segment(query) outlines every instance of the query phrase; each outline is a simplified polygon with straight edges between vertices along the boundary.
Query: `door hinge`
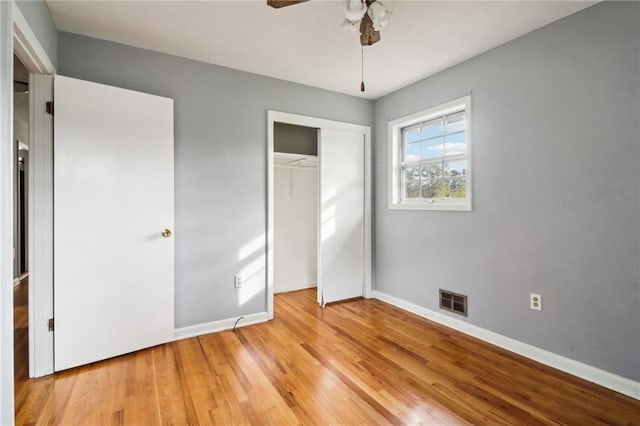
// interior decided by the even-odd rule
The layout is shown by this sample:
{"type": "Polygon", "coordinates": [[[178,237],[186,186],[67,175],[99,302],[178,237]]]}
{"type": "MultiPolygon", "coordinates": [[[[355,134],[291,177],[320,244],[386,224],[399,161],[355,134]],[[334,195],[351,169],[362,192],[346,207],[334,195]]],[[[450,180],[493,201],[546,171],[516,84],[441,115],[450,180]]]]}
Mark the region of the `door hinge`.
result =
{"type": "Polygon", "coordinates": [[[54,331],[54,319],[52,318],[51,317],[48,321],[48,331],[50,332],[54,331]]]}
{"type": "Polygon", "coordinates": [[[46,113],[52,115],[54,115],[54,102],[52,101],[47,101],[45,105],[46,105],[46,113]]]}

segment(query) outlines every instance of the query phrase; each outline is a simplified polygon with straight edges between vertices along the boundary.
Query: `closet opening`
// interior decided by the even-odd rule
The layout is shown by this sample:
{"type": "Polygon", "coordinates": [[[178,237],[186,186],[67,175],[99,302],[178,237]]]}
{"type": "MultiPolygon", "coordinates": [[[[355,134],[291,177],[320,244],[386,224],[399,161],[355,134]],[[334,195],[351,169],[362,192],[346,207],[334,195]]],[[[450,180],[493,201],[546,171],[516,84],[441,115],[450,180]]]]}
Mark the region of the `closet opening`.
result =
{"type": "Polygon", "coordinates": [[[267,222],[266,245],[267,315],[269,319],[274,319],[274,293],[299,290],[315,287],[318,305],[324,307],[331,303],[357,297],[371,297],[371,130],[368,126],[269,110],[267,114],[267,222]]]}
{"type": "Polygon", "coordinates": [[[317,287],[318,277],[318,263],[317,259],[318,235],[318,128],[275,122],[274,127],[273,181],[274,209],[274,293],[288,292],[317,287]]]}

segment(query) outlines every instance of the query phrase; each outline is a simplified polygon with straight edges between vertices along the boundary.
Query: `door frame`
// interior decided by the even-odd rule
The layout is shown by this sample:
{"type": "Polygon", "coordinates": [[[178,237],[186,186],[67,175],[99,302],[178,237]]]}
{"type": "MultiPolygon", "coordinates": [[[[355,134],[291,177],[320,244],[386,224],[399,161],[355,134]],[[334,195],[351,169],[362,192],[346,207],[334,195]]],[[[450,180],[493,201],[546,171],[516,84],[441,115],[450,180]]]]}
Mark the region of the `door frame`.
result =
{"type": "Polygon", "coordinates": [[[3,237],[0,241],[0,424],[14,424],[14,380],[13,357],[13,261],[12,254],[13,238],[8,238],[13,232],[13,31],[12,2],[0,2],[0,183],[0,233],[3,237]]]}
{"type": "Polygon", "coordinates": [[[367,126],[271,110],[267,110],[267,210],[266,255],[267,263],[266,272],[267,294],[267,311],[269,319],[273,319],[274,315],[274,163],[273,159],[274,151],[274,126],[276,122],[309,127],[322,129],[355,132],[364,134],[364,169],[365,173],[364,182],[364,281],[363,297],[372,298],[372,242],[371,238],[372,230],[372,214],[371,155],[371,128],[367,126]]]}
{"type": "MultiPolygon", "coordinates": [[[[0,1],[0,73],[3,77],[0,81],[0,151],[0,168],[2,175],[2,191],[0,191],[0,234],[9,236],[13,231],[13,197],[11,189],[13,185],[13,56],[16,54],[31,73],[48,74],[55,74],[55,67],[14,1],[0,1]]],[[[13,277],[12,250],[13,241],[4,237],[0,242],[0,310],[1,314],[0,323],[0,424],[12,424],[14,420],[14,380],[13,367],[14,363],[13,344],[13,277]]],[[[35,353],[32,349],[32,340],[30,335],[30,351],[35,353]]],[[[30,297],[32,297],[32,284],[30,279],[30,297]]],[[[30,95],[30,105],[34,98],[30,95]]],[[[32,254],[30,246],[29,253],[30,259],[32,254]]],[[[53,366],[53,358],[49,361],[53,366]]],[[[28,314],[32,318],[32,311],[28,314]]]]}
{"type": "MultiPolygon", "coordinates": [[[[53,136],[52,117],[45,113],[44,102],[52,100],[52,77],[56,72],[56,68],[14,0],[7,3],[9,9],[12,35],[9,46],[2,46],[2,61],[8,60],[11,64],[11,81],[13,77],[13,55],[17,55],[29,72],[29,124],[30,166],[28,170],[28,203],[30,207],[27,219],[30,231],[28,244],[29,296],[28,308],[29,326],[29,377],[39,377],[53,373],[53,334],[47,330],[47,319],[53,317],[53,235],[52,222],[53,218],[52,205],[53,197],[52,152],[52,140],[53,136]]],[[[13,104],[11,100],[8,116],[11,127],[13,123],[13,104]]],[[[11,294],[11,307],[10,311],[13,316],[13,302],[11,294]]],[[[11,356],[13,359],[13,347],[11,346],[11,356]]],[[[13,325],[11,324],[11,335],[13,335],[13,325]]],[[[7,305],[3,299],[3,308],[7,305]]],[[[5,110],[1,116],[4,120],[5,110]]]]}

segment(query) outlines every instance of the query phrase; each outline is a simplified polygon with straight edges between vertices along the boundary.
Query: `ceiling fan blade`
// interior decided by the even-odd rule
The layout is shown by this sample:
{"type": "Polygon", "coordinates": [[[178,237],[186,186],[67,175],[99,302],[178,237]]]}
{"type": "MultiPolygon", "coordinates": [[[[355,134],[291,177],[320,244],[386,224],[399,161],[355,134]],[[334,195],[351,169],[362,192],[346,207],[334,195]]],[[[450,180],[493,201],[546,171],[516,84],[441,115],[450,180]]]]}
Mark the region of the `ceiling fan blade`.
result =
{"type": "Polygon", "coordinates": [[[267,0],[267,5],[272,7],[275,8],[280,8],[293,5],[300,3],[302,3],[307,1],[309,0],[267,0]]]}
{"type": "Polygon", "coordinates": [[[362,46],[368,46],[372,45],[376,43],[381,40],[380,32],[375,30],[371,19],[368,14],[365,14],[361,20],[360,29],[360,41],[362,46]]]}

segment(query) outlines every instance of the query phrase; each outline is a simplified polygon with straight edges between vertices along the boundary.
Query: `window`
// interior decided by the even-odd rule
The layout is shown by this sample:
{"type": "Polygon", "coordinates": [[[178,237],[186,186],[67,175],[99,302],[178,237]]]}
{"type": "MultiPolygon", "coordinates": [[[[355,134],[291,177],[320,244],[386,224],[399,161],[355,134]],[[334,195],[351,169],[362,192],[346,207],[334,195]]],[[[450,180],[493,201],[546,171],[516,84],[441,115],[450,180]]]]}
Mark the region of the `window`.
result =
{"type": "Polygon", "coordinates": [[[471,168],[470,95],[440,106],[389,122],[389,139],[390,143],[389,162],[389,209],[449,210],[471,210],[471,168]]]}

